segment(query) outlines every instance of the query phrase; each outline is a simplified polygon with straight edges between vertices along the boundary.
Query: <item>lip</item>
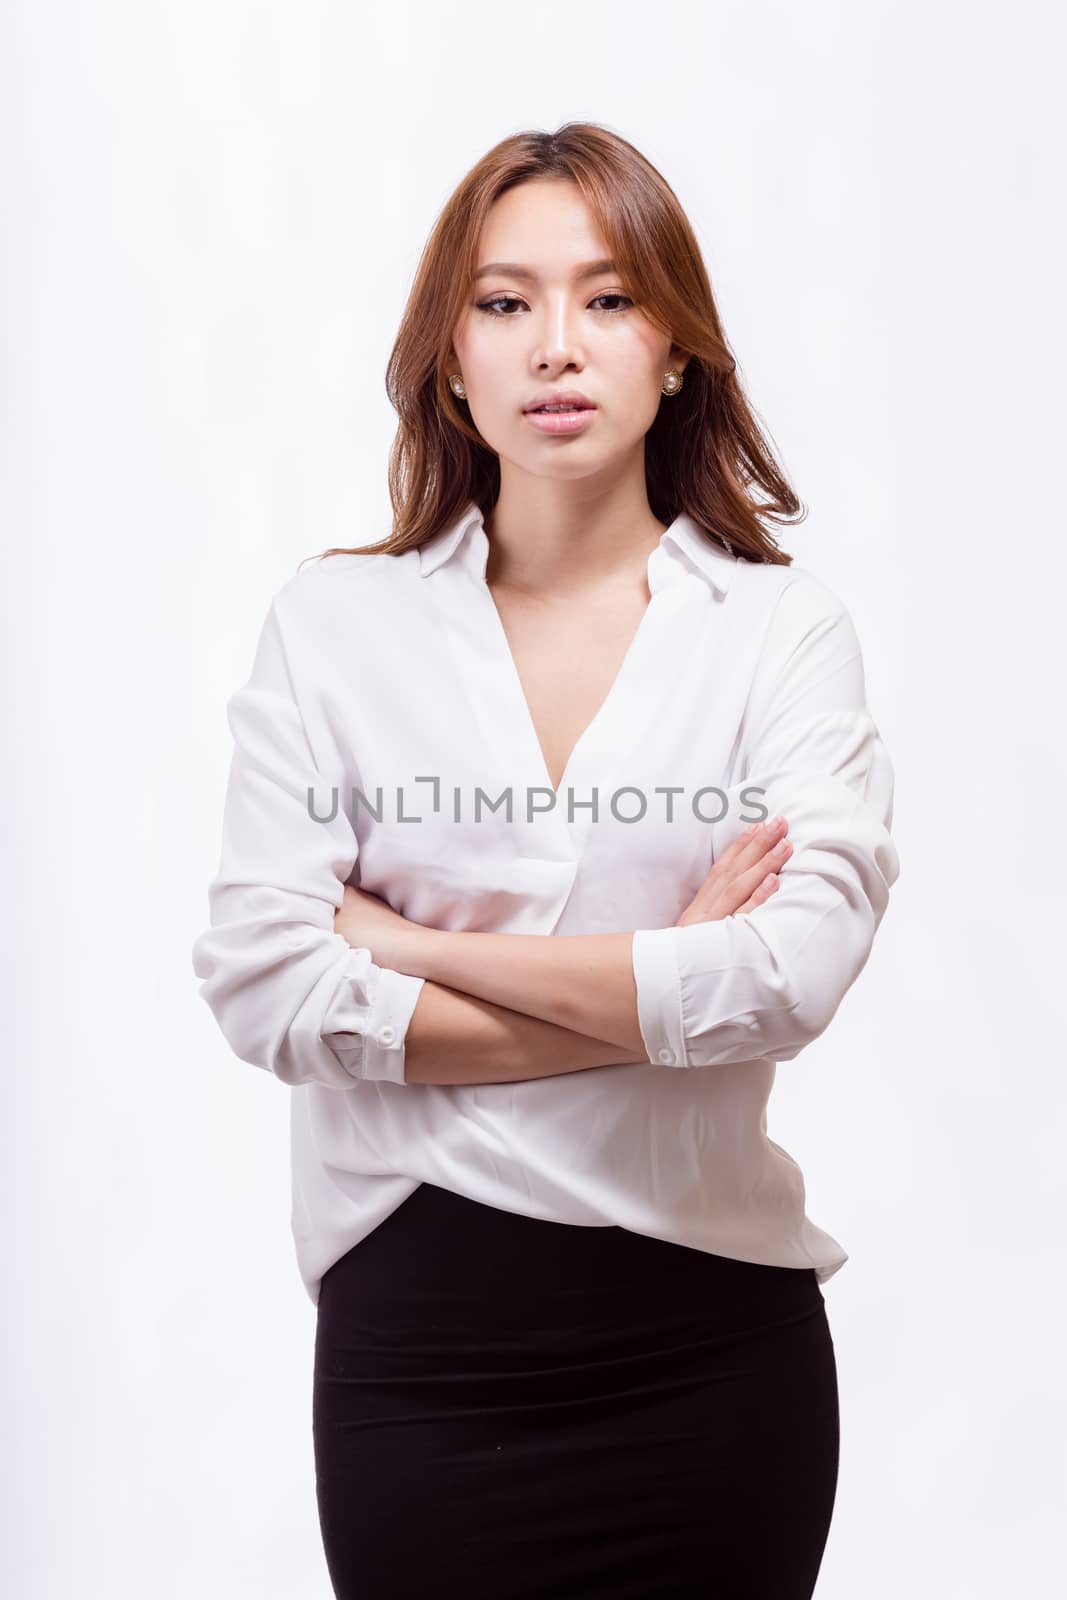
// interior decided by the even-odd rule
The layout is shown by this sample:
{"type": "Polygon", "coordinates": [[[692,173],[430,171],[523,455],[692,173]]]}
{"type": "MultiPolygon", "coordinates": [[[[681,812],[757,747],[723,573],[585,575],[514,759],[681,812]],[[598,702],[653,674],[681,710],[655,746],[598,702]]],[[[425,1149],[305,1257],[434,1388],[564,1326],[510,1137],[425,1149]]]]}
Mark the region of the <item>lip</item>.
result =
{"type": "Polygon", "coordinates": [[[582,431],[589,425],[596,414],[596,407],[590,407],[585,409],[568,412],[545,413],[529,411],[523,413],[526,420],[543,433],[557,435],[572,435],[582,431]]]}
{"type": "Polygon", "coordinates": [[[550,405],[571,405],[575,408],[594,408],[593,403],[583,392],[559,387],[550,387],[539,392],[524,410],[528,412],[539,406],[550,405]]]}

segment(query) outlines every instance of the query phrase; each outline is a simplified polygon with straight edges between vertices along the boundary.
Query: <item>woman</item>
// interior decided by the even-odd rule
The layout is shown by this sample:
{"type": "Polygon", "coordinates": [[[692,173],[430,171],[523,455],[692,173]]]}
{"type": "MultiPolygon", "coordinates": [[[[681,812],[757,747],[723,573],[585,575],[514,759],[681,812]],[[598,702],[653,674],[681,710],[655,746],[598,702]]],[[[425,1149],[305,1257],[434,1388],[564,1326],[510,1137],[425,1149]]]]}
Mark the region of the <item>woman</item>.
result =
{"type": "Polygon", "coordinates": [[[696,1596],[795,1600],[812,1595],[836,1496],[839,1439],[835,1359],[820,1286],[848,1257],[805,1213],[801,1170],[765,1129],[774,1071],[823,1031],[866,960],[899,866],[891,837],[892,769],[866,703],[860,646],[843,602],[779,550],[765,525],[800,510],[744,401],[694,236],[672,190],[630,144],[594,124],[505,139],[464,179],[435,224],[389,365],[389,393],[401,420],[390,471],[395,527],[384,542],[326,553],[278,592],[262,630],[250,680],[228,704],[235,740],[220,868],[193,958],[203,994],[236,1054],[292,1085],[294,1233],[303,1280],[317,1308],[313,1416],[318,1499],[326,1556],[338,1596],[696,1596]]]}

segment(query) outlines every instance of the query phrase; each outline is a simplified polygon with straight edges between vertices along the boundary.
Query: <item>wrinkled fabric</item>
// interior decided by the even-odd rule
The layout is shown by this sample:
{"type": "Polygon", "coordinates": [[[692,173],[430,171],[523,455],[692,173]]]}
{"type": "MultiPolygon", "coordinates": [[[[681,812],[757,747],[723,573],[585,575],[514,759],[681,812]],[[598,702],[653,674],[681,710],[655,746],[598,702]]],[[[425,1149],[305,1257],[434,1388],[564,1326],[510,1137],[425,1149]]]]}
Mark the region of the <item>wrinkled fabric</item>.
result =
{"type": "Polygon", "coordinates": [[[489,538],[474,502],[423,548],[401,555],[328,556],[303,569],[275,595],[261,629],[249,679],[227,702],[234,747],[225,800],[220,868],[208,888],[209,922],[192,949],[200,990],[234,1055],[290,1085],[294,1238],[301,1275],[313,1302],[324,1272],[426,1181],[504,1210],[583,1226],[613,1225],[739,1260],[814,1269],[822,1283],[849,1259],[842,1246],[807,1217],[801,1168],[765,1131],[776,1061],[791,1060],[825,1029],[865,964],[900,866],[892,837],[893,769],[866,700],[861,648],[847,607],[806,569],[738,560],[684,513],[673,521],[648,559],[650,600],[615,680],[553,791],[502,623],[485,580],[489,538]],[[332,929],[346,882],[364,887],[422,926],[490,932],[585,934],[630,931],[644,1060],[516,1082],[448,1086],[405,1082],[403,1043],[425,979],[379,966],[332,929]],[[793,849],[775,894],[755,911],[708,923],[675,925],[712,865],[750,822],[785,814],[793,849]]]}

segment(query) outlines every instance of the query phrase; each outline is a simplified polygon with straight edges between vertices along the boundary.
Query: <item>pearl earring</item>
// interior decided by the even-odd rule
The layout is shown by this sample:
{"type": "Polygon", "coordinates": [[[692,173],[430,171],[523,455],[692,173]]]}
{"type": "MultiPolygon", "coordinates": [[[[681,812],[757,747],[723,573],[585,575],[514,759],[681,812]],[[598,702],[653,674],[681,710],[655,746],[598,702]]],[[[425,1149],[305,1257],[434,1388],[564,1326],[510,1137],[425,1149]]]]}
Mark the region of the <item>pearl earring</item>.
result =
{"type": "Polygon", "coordinates": [[[683,384],[683,378],[681,373],[674,369],[667,369],[661,387],[661,393],[668,395],[674,395],[679,392],[683,384]]]}
{"type": "Polygon", "coordinates": [[[458,373],[450,376],[448,380],[449,385],[453,392],[459,399],[466,399],[466,390],[462,378],[458,373]]]}

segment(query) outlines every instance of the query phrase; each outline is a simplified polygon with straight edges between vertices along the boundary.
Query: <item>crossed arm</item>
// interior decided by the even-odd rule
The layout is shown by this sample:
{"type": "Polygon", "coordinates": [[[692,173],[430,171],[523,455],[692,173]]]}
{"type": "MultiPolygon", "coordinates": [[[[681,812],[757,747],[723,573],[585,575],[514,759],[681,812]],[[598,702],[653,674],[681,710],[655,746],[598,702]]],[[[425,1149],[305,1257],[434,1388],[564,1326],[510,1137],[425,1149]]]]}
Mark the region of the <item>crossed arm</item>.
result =
{"type": "MultiPolygon", "coordinates": [[[[640,1025],[632,957],[633,931],[596,935],[526,935],[438,930],[412,923],[374,896],[347,886],[333,925],[352,945],[370,948],[375,963],[425,980],[405,1035],[405,1081],[444,1083],[510,1081],[649,1059],[640,1025]]],[[[762,903],[778,888],[772,869],[789,858],[785,823],[748,829],[717,862],[682,917],[682,924],[713,920],[762,903]]]]}
{"type": "MultiPolygon", "coordinates": [[[[865,962],[900,866],[891,836],[893,769],[866,704],[861,653],[848,613],[823,586],[802,575],[779,596],[748,696],[737,779],[787,818],[794,853],[764,908],[757,894],[744,899],[723,864],[755,853],[752,834],[734,837],[675,924],[600,935],[518,935],[434,930],[410,924],[375,896],[346,887],[358,860],[358,843],[341,807],[324,822],[307,805],[320,774],[290,673],[284,621],[291,597],[273,603],[261,633],[250,679],[227,703],[235,744],[228,783],[219,869],[209,888],[209,922],[192,947],[201,992],[235,1054],[294,1086],[315,1082],[347,1092],[358,1079],[459,1084],[530,1078],[637,1060],[686,1069],[765,1059],[790,1060],[823,1030],[865,962]]],[[[751,862],[760,883],[786,860],[751,862]]],[[[768,853],[774,839],[760,832],[755,843],[768,853]]]]}

